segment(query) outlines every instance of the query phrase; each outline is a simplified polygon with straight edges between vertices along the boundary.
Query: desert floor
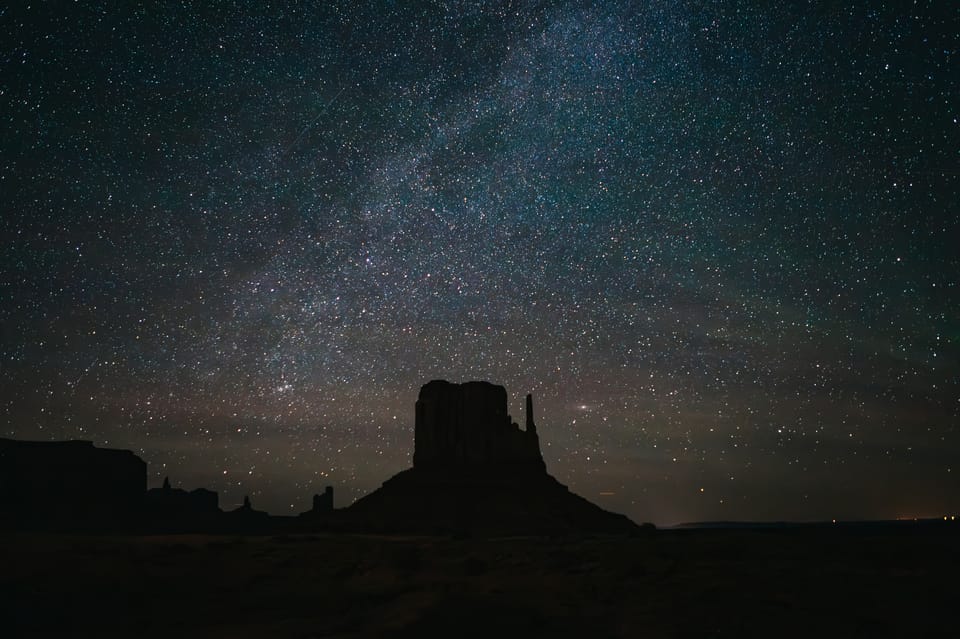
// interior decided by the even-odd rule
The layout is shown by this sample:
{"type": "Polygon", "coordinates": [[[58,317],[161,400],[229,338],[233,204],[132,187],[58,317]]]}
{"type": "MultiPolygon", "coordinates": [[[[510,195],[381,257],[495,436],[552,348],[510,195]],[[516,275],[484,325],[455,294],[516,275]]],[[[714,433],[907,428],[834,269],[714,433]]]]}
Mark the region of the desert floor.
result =
{"type": "Polygon", "coordinates": [[[919,530],[871,531],[834,529],[658,531],[632,538],[545,539],[541,538],[471,539],[345,535],[254,536],[106,536],[5,534],[0,537],[0,636],[231,637],[508,637],[659,637],[960,636],[953,614],[957,603],[960,535],[954,526],[919,530]]]}

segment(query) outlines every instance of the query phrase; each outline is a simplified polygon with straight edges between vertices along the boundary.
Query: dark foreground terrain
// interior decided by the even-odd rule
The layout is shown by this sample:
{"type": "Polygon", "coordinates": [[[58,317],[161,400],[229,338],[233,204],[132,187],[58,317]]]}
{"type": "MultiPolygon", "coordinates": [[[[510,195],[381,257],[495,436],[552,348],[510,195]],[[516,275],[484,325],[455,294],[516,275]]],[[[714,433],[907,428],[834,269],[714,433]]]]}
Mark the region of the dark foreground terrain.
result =
{"type": "Polygon", "coordinates": [[[952,617],[957,601],[958,536],[953,526],[873,531],[837,529],[659,531],[630,538],[540,539],[465,539],[328,535],[284,536],[108,536],[0,535],[1,636],[234,637],[423,636],[465,637],[516,636],[641,637],[960,636],[952,617]]]}

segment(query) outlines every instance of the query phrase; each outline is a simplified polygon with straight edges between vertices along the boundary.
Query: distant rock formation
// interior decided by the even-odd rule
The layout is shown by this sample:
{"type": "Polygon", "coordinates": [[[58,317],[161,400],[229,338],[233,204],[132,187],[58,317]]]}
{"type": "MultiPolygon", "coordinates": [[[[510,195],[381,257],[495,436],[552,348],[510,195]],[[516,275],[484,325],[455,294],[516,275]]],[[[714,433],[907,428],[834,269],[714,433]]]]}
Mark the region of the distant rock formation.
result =
{"type": "Polygon", "coordinates": [[[146,490],[146,464],[130,451],[95,448],[90,441],[31,442],[0,439],[0,529],[24,529],[142,531],[174,533],[195,532],[255,534],[325,530],[336,531],[501,535],[530,534],[631,533],[640,530],[629,518],[606,511],[571,492],[546,472],[533,413],[532,395],[526,395],[524,430],[509,416],[506,390],[501,386],[479,381],[457,384],[435,379],[422,387],[416,401],[413,467],[392,477],[377,490],[344,509],[333,509],[333,487],[313,497],[312,509],[295,517],[275,517],[254,509],[248,496],[240,507],[223,513],[216,493],[202,488],[190,491],[172,487],[168,477],[161,488],[146,490]]]}
{"type": "Polygon", "coordinates": [[[507,395],[504,387],[484,382],[457,384],[436,380],[422,386],[416,405],[414,467],[395,475],[376,490],[339,513],[338,522],[348,528],[384,532],[511,534],[632,533],[640,529],[625,516],[611,513],[570,492],[546,472],[533,415],[532,395],[526,398],[526,430],[520,430],[507,413],[507,395]]]}
{"type": "Polygon", "coordinates": [[[332,511],[334,507],[333,494],[333,486],[327,486],[323,495],[315,494],[313,498],[312,507],[312,511],[316,513],[327,512],[332,511]]]}
{"type": "Polygon", "coordinates": [[[171,487],[168,476],[165,480],[162,487],[148,490],[146,494],[145,507],[145,514],[148,522],[169,526],[178,524],[183,525],[189,525],[209,522],[221,512],[218,504],[219,500],[216,492],[201,488],[190,491],[171,487]]]}
{"type": "Polygon", "coordinates": [[[327,486],[323,494],[314,494],[312,501],[312,509],[303,514],[323,515],[332,512],[334,508],[333,492],[334,490],[332,486],[327,486]]]}
{"type": "Polygon", "coordinates": [[[481,381],[457,384],[435,379],[421,388],[416,406],[414,468],[422,469],[504,466],[546,472],[532,418],[532,398],[527,397],[527,431],[521,430],[507,412],[507,394],[504,387],[481,381]]]}
{"type": "Polygon", "coordinates": [[[23,441],[0,438],[0,527],[28,529],[33,528],[75,529],[113,527],[129,523],[140,513],[148,481],[146,463],[129,450],[96,448],[91,441],[82,440],[53,442],[23,441]]]}
{"type": "Polygon", "coordinates": [[[233,532],[250,533],[262,532],[276,527],[276,523],[267,512],[254,509],[249,496],[244,496],[242,505],[237,508],[223,513],[221,520],[222,529],[233,532]]]}
{"type": "Polygon", "coordinates": [[[301,523],[312,524],[326,523],[332,520],[334,513],[333,486],[327,486],[323,494],[314,494],[312,501],[312,509],[298,514],[298,519],[301,523]]]}

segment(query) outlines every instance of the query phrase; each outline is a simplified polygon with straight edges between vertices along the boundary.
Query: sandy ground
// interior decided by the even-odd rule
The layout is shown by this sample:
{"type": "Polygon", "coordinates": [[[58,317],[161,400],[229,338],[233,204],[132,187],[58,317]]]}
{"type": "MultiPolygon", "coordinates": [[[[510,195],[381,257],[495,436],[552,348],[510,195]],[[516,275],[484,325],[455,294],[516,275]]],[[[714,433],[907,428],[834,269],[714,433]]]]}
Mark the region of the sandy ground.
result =
{"type": "Polygon", "coordinates": [[[217,536],[110,537],[9,534],[0,536],[0,635],[8,637],[114,636],[119,637],[508,637],[661,637],[960,636],[953,619],[960,565],[960,536],[953,528],[933,531],[858,532],[829,529],[756,531],[663,531],[632,538],[535,539],[469,539],[327,535],[243,537],[217,536]]]}

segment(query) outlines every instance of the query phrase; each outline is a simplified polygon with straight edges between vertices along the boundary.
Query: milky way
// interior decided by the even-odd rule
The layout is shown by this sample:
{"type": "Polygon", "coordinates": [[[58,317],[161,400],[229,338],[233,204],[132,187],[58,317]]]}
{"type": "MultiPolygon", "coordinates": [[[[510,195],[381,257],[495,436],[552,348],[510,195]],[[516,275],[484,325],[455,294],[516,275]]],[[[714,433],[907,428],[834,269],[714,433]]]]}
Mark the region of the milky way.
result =
{"type": "Polygon", "coordinates": [[[410,464],[416,390],[429,379],[487,379],[508,387],[514,420],[522,423],[522,396],[533,392],[547,469],[576,492],[639,521],[935,517],[960,511],[960,250],[959,10],[939,1],[880,10],[871,3],[602,2],[458,2],[358,4],[173,3],[144,7],[99,3],[8,8],[0,12],[0,200],[5,247],[0,261],[1,435],[37,439],[79,438],[137,451],[149,464],[151,482],[217,489],[226,508],[250,494],[255,506],[280,514],[308,509],[310,495],[332,483],[343,506],[410,464]]]}

